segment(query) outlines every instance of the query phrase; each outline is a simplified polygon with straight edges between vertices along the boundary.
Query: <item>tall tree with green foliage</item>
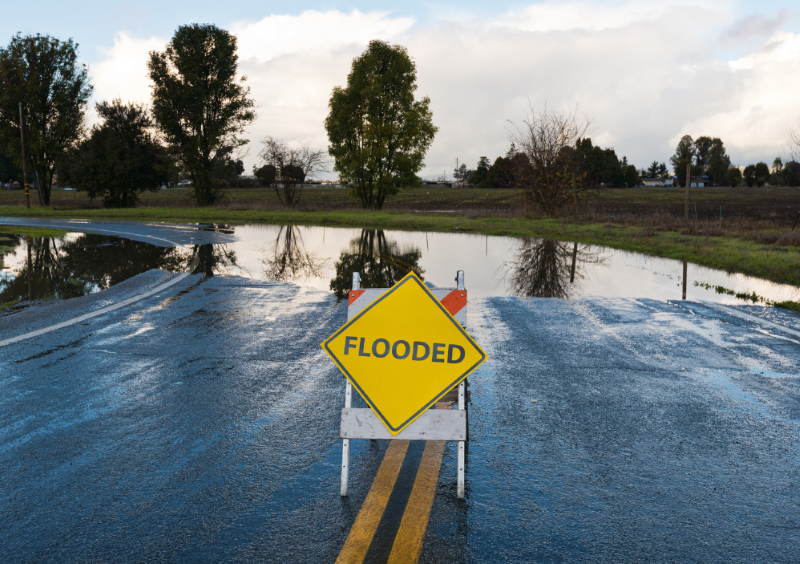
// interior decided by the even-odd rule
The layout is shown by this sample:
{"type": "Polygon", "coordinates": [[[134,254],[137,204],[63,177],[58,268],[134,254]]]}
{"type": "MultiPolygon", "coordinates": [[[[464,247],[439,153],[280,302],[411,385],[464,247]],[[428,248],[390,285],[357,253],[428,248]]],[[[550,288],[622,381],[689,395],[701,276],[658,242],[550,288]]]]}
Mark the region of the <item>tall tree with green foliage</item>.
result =
{"type": "Polygon", "coordinates": [[[745,181],[748,187],[753,187],[756,182],[756,166],[751,164],[746,166],[744,170],[743,175],[745,181]]]}
{"type": "Polygon", "coordinates": [[[694,141],[695,155],[695,164],[705,169],[709,163],[710,152],[715,140],[707,136],[700,136],[694,141]]]}
{"type": "Polygon", "coordinates": [[[730,167],[726,174],[726,181],[728,186],[733,187],[739,187],[741,183],[742,179],[742,173],[738,167],[730,167]]]}
{"type": "Polygon", "coordinates": [[[5,183],[16,180],[22,184],[22,171],[15,160],[7,156],[0,150],[0,183],[5,183]]]}
{"type": "Polygon", "coordinates": [[[416,175],[422,169],[424,157],[438,129],[433,125],[429,97],[415,100],[414,93],[417,89],[415,64],[404,47],[373,39],[364,53],[354,59],[345,87],[335,87],[330,98],[329,111],[325,124],[330,142],[329,153],[335,160],[334,168],[339,174],[340,181],[349,184],[351,196],[359,198],[364,208],[381,209],[386,198],[397,193],[401,188],[415,185],[420,181],[416,175]]]}
{"type": "Polygon", "coordinates": [[[726,176],[731,164],[731,160],[727,153],[721,138],[713,138],[709,147],[708,152],[706,171],[711,181],[716,185],[724,185],[726,182],[726,176]]]}
{"type": "Polygon", "coordinates": [[[21,167],[19,116],[19,103],[22,103],[25,117],[25,148],[28,170],[34,178],[41,205],[49,205],[52,182],[55,167],[65,150],[78,141],[84,130],[84,116],[92,90],[86,67],[77,62],[78,45],[71,40],[61,41],[49,36],[16,34],[6,48],[0,49],[0,149],[17,160],[21,167]]]}
{"type": "Polygon", "coordinates": [[[481,156],[477,164],[476,168],[471,177],[470,182],[477,187],[484,188],[490,186],[488,179],[488,177],[491,166],[489,159],[485,156],[481,156]]]}
{"type": "MultiPolygon", "coordinates": [[[[686,161],[693,162],[696,152],[696,151],[692,137],[688,135],[684,135],[677,145],[675,154],[670,159],[670,161],[676,174],[680,175],[682,173],[678,170],[682,161],[686,161]]],[[[685,177],[685,162],[682,170],[685,177]]]]}
{"type": "Polygon", "coordinates": [[[758,187],[763,187],[769,180],[770,174],[770,170],[768,165],[764,162],[760,162],[755,165],[754,176],[755,174],[755,182],[758,187]]]}
{"type": "Polygon", "coordinates": [[[639,173],[634,165],[627,165],[624,172],[624,180],[628,188],[638,186],[640,179],[639,173]]]}
{"type": "Polygon", "coordinates": [[[89,137],[67,153],[62,169],[65,174],[64,180],[77,189],[86,191],[91,199],[102,198],[104,206],[114,208],[133,207],[138,203],[139,195],[145,191],[154,191],[171,179],[172,163],[164,147],[159,144],[154,132],[154,125],[145,107],[140,104],[124,104],[118,98],[111,103],[103,102],[96,104],[97,113],[104,123],[94,126],[89,137]]]}
{"type": "Polygon", "coordinates": [[[214,204],[221,197],[224,184],[217,176],[219,160],[217,155],[225,155],[249,142],[240,137],[245,127],[255,120],[254,104],[244,76],[237,78],[238,55],[236,36],[213,25],[190,24],[179,27],[164,52],[151,51],[148,64],[149,75],[153,82],[153,113],[158,126],[192,180],[193,198],[202,206],[214,204]]]}

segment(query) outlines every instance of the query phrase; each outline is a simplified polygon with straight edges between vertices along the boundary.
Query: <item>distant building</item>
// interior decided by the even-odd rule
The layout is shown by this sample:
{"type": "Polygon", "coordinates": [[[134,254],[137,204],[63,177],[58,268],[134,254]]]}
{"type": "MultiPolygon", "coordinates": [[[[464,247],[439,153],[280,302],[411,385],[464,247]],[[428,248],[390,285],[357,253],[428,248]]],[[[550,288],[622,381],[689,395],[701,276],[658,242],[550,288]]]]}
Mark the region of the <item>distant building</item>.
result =
{"type": "Polygon", "coordinates": [[[670,178],[642,178],[640,183],[647,187],[669,187],[673,186],[673,180],[670,178]]]}
{"type": "Polygon", "coordinates": [[[691,176],[691,187],[711,187],[711,182],[708,176],[704,175],[700,176],[691,176]]]}

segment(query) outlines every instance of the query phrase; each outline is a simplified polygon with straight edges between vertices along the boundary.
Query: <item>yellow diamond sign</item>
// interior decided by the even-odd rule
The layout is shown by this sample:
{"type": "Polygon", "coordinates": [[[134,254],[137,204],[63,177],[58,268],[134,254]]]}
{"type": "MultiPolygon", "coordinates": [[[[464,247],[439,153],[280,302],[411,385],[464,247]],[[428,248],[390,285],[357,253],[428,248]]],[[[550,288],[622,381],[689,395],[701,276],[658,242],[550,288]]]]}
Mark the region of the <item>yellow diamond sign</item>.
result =
{"type": "Polygon", "coordinates": [[[355,316],[321,345],[364,399],[385,424],[395,436],[488,358],[482,350],[416,275],[412,272],[355,316]]]}

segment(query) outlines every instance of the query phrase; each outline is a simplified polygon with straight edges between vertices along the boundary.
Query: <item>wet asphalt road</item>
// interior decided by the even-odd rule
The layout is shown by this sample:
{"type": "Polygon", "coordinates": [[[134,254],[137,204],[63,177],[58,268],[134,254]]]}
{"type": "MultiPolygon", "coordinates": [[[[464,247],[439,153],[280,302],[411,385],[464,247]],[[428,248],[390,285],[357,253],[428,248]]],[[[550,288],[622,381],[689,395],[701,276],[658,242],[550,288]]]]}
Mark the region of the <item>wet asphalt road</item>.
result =
{"type": "MultiPolygon", "coordinates": [[[[351,461],[351,497],[342,501],[338,495],[341,448],[337,429],[345,382],[318,345],[346,320],[346,307],[329,294],[290,284],[192,275],[160,294],[78,325],[0,349],[0,552],[7,562],[333,562],[341,548],[380,463],[385,444],[354,440],[351,461]]],[[[422,562],[800,562],[800,319],[789,312],[746,308],[791,330],[745,320],[710,304],[613,299],[561,300],[489,298],[469,302],[469,330],[491,358],[472,378],[466,501],[455,496],[455,444],[446,448],[422,557],[422,562]]],[[[0,318],[0,332],[5,337],[81,314],[94,300],[122,300],[166,279],[167,273],[149,272],[96,295],[0,318]]]]}

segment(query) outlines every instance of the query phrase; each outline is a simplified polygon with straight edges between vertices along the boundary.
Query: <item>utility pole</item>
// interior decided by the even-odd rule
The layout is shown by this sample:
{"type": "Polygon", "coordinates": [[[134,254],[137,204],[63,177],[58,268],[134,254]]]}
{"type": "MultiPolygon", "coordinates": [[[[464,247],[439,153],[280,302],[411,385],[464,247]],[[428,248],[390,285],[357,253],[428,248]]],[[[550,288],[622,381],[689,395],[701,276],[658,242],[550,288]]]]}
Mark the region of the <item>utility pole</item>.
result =
{"type": "Polygon", "coordinates": [[[24,137],[24,128],[23,113],[22,102],[19,103],[20,124],[21,146],[22,162],[23,180],[25,193],[26,207],[30,210],[30,205],[29,190],[27,181],[26,164],[24,137]]]}
{"type": "Polygon", "coordinates": [[[685,220],[688,224],[689,218],[689,200],[691,180],[691,163],[687,164],[686,175],[685,200],[685,220]]]}

